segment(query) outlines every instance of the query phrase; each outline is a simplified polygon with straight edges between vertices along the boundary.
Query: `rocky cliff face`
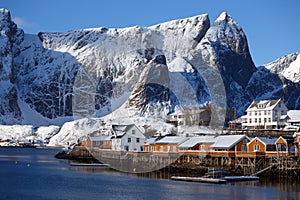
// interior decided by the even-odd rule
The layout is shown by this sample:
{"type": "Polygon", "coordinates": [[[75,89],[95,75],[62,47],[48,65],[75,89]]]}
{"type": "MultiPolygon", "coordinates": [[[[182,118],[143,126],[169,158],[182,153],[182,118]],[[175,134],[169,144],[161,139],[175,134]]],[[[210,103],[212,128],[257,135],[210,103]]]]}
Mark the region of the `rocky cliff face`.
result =
{"type": "MultiPolygon", "coordinates": [[[[129,110],[134,110],[134,115],[152,114],[154,108],[166,114],[173,112],[176,106],[182,107],[192,105],[203,105],[209,102],[213,103],[218,99],[224,100],[225,104],[219,103],[219,107],[237,109],[238,115],[242,115],[247,106],[256,98],[271,98],[284,97],[290,108],[299,108],[300,103],[297,93],[297,75],[293,80],[286,78],[278,72],[282,72],[281,67],[288,71],[279,63],[275,70],[263,67],[255,68],[248,47],[246,36],[242,29],[228,14],[224,13],[211,25],[207,14],[185,19],[176,20],[149,27],[134,27],[118,29],[99,28],[79,30],[60,33],[40,33],[36,35],[25,34],[12,22],[8,11],[1,8],[0,37],[0,82],[1,86],[0,123],[26,123],[25,113],[29,112],[47,119],[56,119],[67,116],[105,116],[123,105],[129,110]]],[[[291,62],[298,59],[290,58],[291,62]]]]}
{"type": "Polygon", "coordinates": [[[0,123],[18,122],[21,118],[21,112],[18,105],[18,97],[17,90],[15,86],[15,78],[13,73],[16,69],[14,67],[14,58],[18,56],[20,52],[19,46],[23,39],[23,31],[17,28],[16,24],[11,21],[11,17],[9,12],[4,9],[0,9],[0,89],[0,123]]]}

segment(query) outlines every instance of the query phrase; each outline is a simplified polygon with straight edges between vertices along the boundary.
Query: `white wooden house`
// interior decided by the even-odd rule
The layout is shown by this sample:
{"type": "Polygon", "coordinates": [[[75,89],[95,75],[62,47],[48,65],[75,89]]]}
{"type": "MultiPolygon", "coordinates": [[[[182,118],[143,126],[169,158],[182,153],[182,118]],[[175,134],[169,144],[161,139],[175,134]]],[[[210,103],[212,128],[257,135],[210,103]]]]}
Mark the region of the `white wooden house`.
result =
{"type": "Polygon", "coordinates": [[[278,99],[274,100],[263,100],[253,101],[246,111],[246,115],[242,117],[243,119],[242,125],[244,128],[251,129],[255,129],[259,128],[264,129],[271,129],[280,128],[284,126],[286,122],[287,119],[284,117],[288,114],[287,113],[288,110],[284,103],[281,99],[278,99]]]}
{"type": "Polygon", "coordinates": [[[112,128],[112,133],[113,135],[111,141],[112,139],[112,150],[119,151],[142,151],[144,150],[145,136],[144,136],[142,131],[135,125],[133,124],[129,124],[131,125],[113,125],[112,128]]]}

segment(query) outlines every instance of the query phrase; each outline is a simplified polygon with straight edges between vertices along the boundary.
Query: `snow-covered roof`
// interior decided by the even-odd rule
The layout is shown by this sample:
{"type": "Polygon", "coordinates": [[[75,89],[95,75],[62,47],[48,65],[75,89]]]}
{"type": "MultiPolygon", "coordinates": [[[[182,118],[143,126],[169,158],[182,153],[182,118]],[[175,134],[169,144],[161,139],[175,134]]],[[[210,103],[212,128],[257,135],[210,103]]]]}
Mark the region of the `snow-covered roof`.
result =
{"type": "Polygon", "coordinates": [[[273,138],[261,137],[257,137],[257,138],[267,145],[275,145],[275,144],[278,139],[279,138],[273,138]]]}
{"type": "Polygon", "coordinates": [[[289,118],[288,122],[300,122],[300,110],[290,110],[287,112],[287,116],[288,115],[290,119],[289,118]]]}
{"type": "Polygon", "coordinates": [[[247,109],[246,111],[255,110],[259,109],[260,110],[269,110],[274,108],[281,100],[282,99],[276,99],[272,100],[257,100],[253,101],[247,109]],[[264,108],[258,108],[259,103],[264,105],[264,108]]]}
{"type": "Polygon", "coordinates": [[[157,138],[151,138],[147,139],[145,144],[147,145],[154,144],[157,138]]]}
{"type": "Polygon", "coordinates": [[[216,141],[216,137],[212,136],[199,136],[195,137],[192,137],[190,138],[186,141],[179,145],[179,148],[189,148],[193,147],[198,144],[210,143],[214,143],[216,141]]]}
{"type": "Polygon", "coordinates": [[[300,132],[295,132],[293,135],[293,137],[300,136],[300,132]]]}
{"type": "Polygon", "coordinates": [[[137,131],[138,129],[140,133],[138,133],[144,136],[143,133],[135,124],[123,125],[113,124],[115,125],[112,125],[113,132],[114,132],[118,139],[119,138],[120,138],[124,136],[132,127],[136,127],[137,131]]]}
{"type": "Polygon", "coordinates": [[[163,138],[157,141],[156,140],[156,144],[180,144],[189,139],[188,137],[180,136],[167,136],[163,138]]]}
{"type": "Polygon", "coordinates": [[[228,149],[232,147],[237,143],[243,139],[248,138],[244,135],[221,135],[223,136],[218,136],[215,143],[211,145],[211,148],[217,148],[228,149]]]}
{"type": "Polygon", "coordinates": [[[108,136],[102,135],[100,136],[91,136],[90,139],[92,141],[101,141],[110,140],[111,138],[111,136],[108,136]]]}
{"type": "Polygon", "coordinates": [[[281,117],[280,115],[280,120],[282,120],[287,119],[288,115],[282,115],[281,117]]]}

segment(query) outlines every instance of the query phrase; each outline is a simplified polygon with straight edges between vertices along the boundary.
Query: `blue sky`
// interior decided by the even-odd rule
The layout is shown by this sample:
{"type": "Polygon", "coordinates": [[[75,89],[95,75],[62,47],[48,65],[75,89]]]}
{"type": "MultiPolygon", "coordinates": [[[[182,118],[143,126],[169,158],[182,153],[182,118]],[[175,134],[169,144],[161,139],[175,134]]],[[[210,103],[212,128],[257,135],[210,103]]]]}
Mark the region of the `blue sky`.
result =
{"type": "Polygon", "coordinates": [[[19,26],[24,29],[25,33],[51,32],[73,30],[85,28],[92,28],[102,26],[116,28],[132,26],[136,25],[141,26],[148,26],[175,19],[183,18],[208,13],[212,24],[221,12],[225,11],[231,15],[235,21],[237,21],[246,33],[251,54],[255,64],[259,65],[268,63],[284,55],[296,52],[300,52],[300,0],[195,0],[151,0],[147,1],[137,0],[107,0],[105,1],[99,0],[2,0],[0,6],[10,10],[12,17],[19,26]]]}

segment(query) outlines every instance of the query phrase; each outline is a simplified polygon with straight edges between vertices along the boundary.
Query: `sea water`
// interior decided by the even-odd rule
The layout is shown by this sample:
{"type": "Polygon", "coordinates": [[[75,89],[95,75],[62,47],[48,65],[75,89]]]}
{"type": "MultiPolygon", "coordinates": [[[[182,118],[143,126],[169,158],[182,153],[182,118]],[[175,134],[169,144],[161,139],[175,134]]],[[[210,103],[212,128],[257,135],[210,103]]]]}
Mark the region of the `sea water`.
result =
{"type": "Polygon", "coordinates": [[[168,179],[154,178],[147,178],[131,174],[120,172],[103,167],[93,167],[71,166],[68,160],[55,159],[54,155],[60,151],[59,149],[0,148],[0,199],[122,199],[206,199],[251,199],[255,200],[266,199],[300,199],[300,184],[293,182],[277,182],[272,180],[244,183],[220,185],[188,182],[174,181],[168,179]]]}

